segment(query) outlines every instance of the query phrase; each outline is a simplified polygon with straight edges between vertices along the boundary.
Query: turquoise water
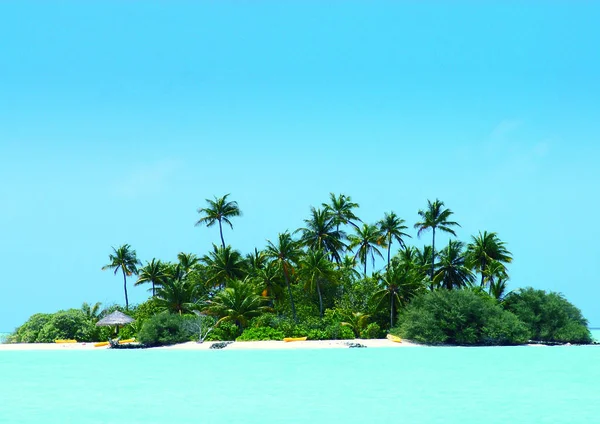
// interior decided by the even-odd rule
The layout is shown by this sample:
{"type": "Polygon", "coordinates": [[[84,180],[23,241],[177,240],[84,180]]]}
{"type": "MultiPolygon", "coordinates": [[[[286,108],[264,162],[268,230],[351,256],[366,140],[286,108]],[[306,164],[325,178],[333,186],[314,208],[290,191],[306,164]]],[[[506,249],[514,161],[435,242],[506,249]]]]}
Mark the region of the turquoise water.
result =
{"type": "Polygon", "coordinates": [[[356,349],[257,351],[170,351],[163,350],[101,351],[0,351],[0,422],[21,423],[180,423],[189,422],[224,423],[382,423],[395,422],[424,423],[585,423],[600,422],[600,347],[596,346],[552,347],[356,349]]]}

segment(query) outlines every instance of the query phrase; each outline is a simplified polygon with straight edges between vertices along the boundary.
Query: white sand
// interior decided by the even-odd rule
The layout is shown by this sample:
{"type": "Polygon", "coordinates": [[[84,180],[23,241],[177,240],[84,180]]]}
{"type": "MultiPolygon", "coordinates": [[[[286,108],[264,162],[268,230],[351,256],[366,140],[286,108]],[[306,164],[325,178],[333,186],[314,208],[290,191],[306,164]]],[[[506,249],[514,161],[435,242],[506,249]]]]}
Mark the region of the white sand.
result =
{"type": "MultiPolygon", "coordinates": [[[[267,341],[235,342],[228,345],[225,349],[229,350],[262,349],[312,349],[335,348],[348,348],[347,343],[359,343],[370,348],[389,348],[414,347],[419,345],[405,341],[401,343],[396,343],[386,339],[371,339],[367,340],[359,339],[354,340],[334,340],[312,341],[282,342],[284,341],[267,341]]],[[[96,350],[107,349],[109,346],[98,347],[94,347],[94,343],[35,343],[27,344],[24,343],[20,344],[0,344],[0,351],[21,350],[96,350]]],[[[207,350],[215,342],[206,342],[202,343],[190,342],[181,344],[156,348],[156,349],[179,350],[207,350]]]]}

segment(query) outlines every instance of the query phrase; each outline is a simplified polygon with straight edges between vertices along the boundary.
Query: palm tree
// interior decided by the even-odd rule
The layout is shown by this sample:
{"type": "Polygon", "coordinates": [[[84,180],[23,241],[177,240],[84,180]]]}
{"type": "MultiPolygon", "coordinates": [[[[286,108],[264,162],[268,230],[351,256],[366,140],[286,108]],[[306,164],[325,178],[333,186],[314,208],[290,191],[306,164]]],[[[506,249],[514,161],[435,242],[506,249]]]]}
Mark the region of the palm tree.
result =
{"type": "Polygon", "coordinates": [[[495,261],[501,264],[512,262],[512,254],[505,248],[505,243],[501,241],[495,232],[490,232],[484,231],[482,235],[481,231],[477,236],[472,236],[472,242],[467,245],[467,262],[469,266],[481,275],[481,281],[480,286],[484,288],[486,273],[486,269],[491,262],[495,261]]]}
{"type": "Polygon", "coordinates": [[[406,248],[406,246],[403,237],[412,237],[404,232],[408,227],[404,225],[405,221],[397,216],[394,212],[384,213],[384,218],[378,222],[378,226],[384,237],[388,246],[387,263],[389,268],[390,263],[392,243],[394,239],[398,242],[401,248],[406,248]]]}
{"type": "Polygon", "coordinates": [[[324,312],[321,285],[334,282],[337,278],[337,274],[331,262],[328,258],[326,253],[322,250],[310,250],[300,259],[299,274],[300,278],[304,280],[304,289],[308,291],[317,291],[319,302],[319,311],[322,318],[324,312]]]}
{"type": "Polygon", "coordinates": [[[127,276],[137,275],[137,267],[140,263],[137,258],[135,250],[131,250],[131,246],[129,244],[125,244],[115,249],[113,246],[113,253],[109,254],[110,263],[102,267],[102,270],[110,269],[114,270],[115,276],[120,269],[123,273],[125,298],[126,304],[126,311],[128,308],[127,280],[127,276]]]}
{"type": "Polygon", "coordinates": [[[398,313],[400,306],[406,305],[411,299],[426,289],[416,270],[402,267],[389,267],[382,275],[382,288],[373,294],[377,310],[381,309],[385,305],[389,305],[390,311],[390,328],[394,327],[394,318],[398,313]]]}
{"type": "Polygon", "coordinates": [[[274,301],[278,300],[282,297],[283,291],[281,275],[276,262],[269,262],[263,267],[256,270],[253,274],[252,279],[264,298],[269,298],[272,306],[274,301]]]}
{"type": "Polygon", "coordinates": [[[463,251],[464,243],[457,241],[449,241],[448,246],[440,252],[440,260],[433,281],[434,286],[443,287],[449,290],[456,288],[461,288],[466,286],[475,279],[469,268],[465,264],[465,255],[463,251]]]}
{"type": "Polygon", "coordinates": [[[189,253],[180,252],[177,256],[179,263],[186,274],[191,272],[194,267],[199,263],[199,258],[195,254],[189,253]]]}
{"type": "Polygon", "coordinates": [[[339,231],[339,224],[349,224],[358,229],[358,226],[353,221],[361,222],[359,218],[354,214],[352,210],[359,207],[358,203],[352,202],[351,197],[343,194],[336,197],[335,193],[330,193],[330,204],[323,203],[322,206],[333,215],[334,220],[336,224],[336,230],[339,231]]]}
{"type": "Polygon", "coordinates": [[[87,304],[89,303],[84,302],[82,305],[81,309],[84,314],[88,320],[94,322],[98,321],[99,317],[100,310],[101,304],[102,303],[98,302],[93,305],[87,304]]]}
{"type": "Polygon", "coordinates": [[[259,251],[256,247],[253,253],[247,254],[245,260],[248,270],[247,270],[249,275],[256,275],[259,271],[263,269],[268,265],[266,256],[263,251],[259,251]]]}
{"type": "Polygon", "coordinates": [[[501,300],[505,297],[507,288],[507,281],[509,277],[506,271],[506,267],[498,261],[493,261],[486,266],[485,274],[485,278],[489,283],[489,294],[497,300],[501,300]]]}
{"type": "Polygon", "coordinates": [[[213,250],[203,257],[202,260],[207,267],[207,271],[210,277],[208,282],[215,286],[223,286],[227,280],[243,278],[245,275],[245,263],[241,253],[230,246],[222,247],[218,247],[213,244],[213,250]]]}
{"type": "Polygon", "coordinates": [[[159,309],[180,314],[187,314],[199,310],[202,306],[204,300],[200,294],[197,286],[193,284],[187,279],[187,275],[182,268],[180,264],[168,266],[167,276],[164,280],[161,286],[157,287],[156,294],[156,303],[159,309]]]}
{"type": "Polygon", "coordinates": [[[138,280],[134,284],[134,286],[138,286],[142,284],[148,283],[152,283],[152,297],[156,297],[155,296],[156,287],[162,285],[164,281],[167,276],[165,272],[165,265],[159,260],[153,259],[149,262],[143,267],[139,269],[138,280]]]}
{"type": "Polygon", "coordinates": [[[305,219],[306,227],[298,230],[296,232],[301,231],[302,235],[300,242],[305,246],[316,251],[320,249],[330,254],[332,259],[339,263],[341,260],[340,252],[346,247],[342,240],[345,236],[343,232],[339,230],[339,226],[336,226],[336,221],[333,214],[327,209],[318,209],[311,207],[311,219],[305,219]]]}
{"type": "Polygon", "coordinates": [[[262,305],[263,298],[256,294],[256,287],[246,280],[230,280],[224,290],[216,294],[214,298],[208,302],[208,306],[204,312],[219,317],[218,323],[225,321],[232,321],[241,329],[247,326],[249,320],[269,310],[270,309],[262,305]]]}
{"type": "Polygon", "coordinates": [[[298,242],[294,241],[288,231],[279,234],[277,246],[269,240],[264,254],[270,259],[276,262],[281,268],[283,272],[289,296],[294,321],[297,321],[295,306],[291,289],[290,280],[290,275],[294,270],[294,266],[297,264],[302,251],[299,247],[298,242]]]}
{"type": "Polygon", "coordinates": [[[343,318],[344,320],[340,325],[348,326],[352,329],[354,333],[356,338],[360,337],[360,332],[367,327],[370,315],[362,312],[352,312],[344,314],[343,318]]]}
{"type": "Polygon", "coordinates": [[[208,204],[208,208],[201,208],[197,210],[201,217],[196,223],[196,226],[205,224],[208,228],[218,222],[221,240],[223,249],[225,246],[225,242],[223,237],[222,224],[224,222],[233,228],[230,218],[240,216],[241,212],[236,201],[227,201],[227,197],[231,194],[227,194],[220,198],[215,197],[215,200],[205,199],[208,204]]]}
{"type": "Polygon", "coordinates": [[[367,261],[370,255],[373,267],[374,266],[375,260],[375,255],[384,258],[377,246],[382,246],[384,241],[382,233],[378,227],[374,225],[363,224],[363,227],[357,228],[356,233],[348,236],[350,243],[350,249],[358,248],[354,257],[359,259],[360,263],[364,265],[364,275],[366,276],[367,261]]]}
{"type": "Polygon", "coordinates": [[[457,236],[451,226],[461,226],[456,222],[448,220],[453,213],[450,209],[444,209],[444,202],[440,201],[437,198],[434,202],[428,201],[428,206],[426,210],[419,210],[418,213],[422,220],[414,225],[414,228],[418,229],[417,235],[420,237],[422,233],[430,229],[432,230],[432,243],[430,279],[433,281],[434,275],[435,253],[435,239],[436,229],[457,236]]]}

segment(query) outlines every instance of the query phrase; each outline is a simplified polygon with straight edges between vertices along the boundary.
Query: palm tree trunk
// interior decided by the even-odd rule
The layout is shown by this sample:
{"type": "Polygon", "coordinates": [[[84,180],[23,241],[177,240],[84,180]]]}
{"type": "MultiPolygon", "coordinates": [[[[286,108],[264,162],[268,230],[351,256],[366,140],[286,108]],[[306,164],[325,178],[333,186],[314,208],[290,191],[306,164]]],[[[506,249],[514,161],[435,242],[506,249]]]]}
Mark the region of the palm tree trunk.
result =
{"type": "Polygon", "coordinates": [[[435,227],[433,227],[432,249],[431,268],[431,272],[430,276],[431,282],[430,287],[432,291],[433,289],[434,269],[435,257],[435,227]]]}
{"type": "Polygon", "coordinates": [[[388,245],[388,261],[387,259],[388,268],[389,270],[390,262],[390,257],[391,251],[392,239],[390,238],[388,245]]]}
{"type": "Polygon", "coordinates": [[[480,287],[483,288],[484,286],[484,279],[485,265],[485,258],[483,258],[483,261],[481,271],[481,280],[480,287]]]}
{"type": "Polygon", "coordinates": [[[394,302],[394,298],[393,293],[390,293],[390,331],[393,327],[393,313],[394,307],[393,309],[394,302]]]}
{"type": "Polygon", "coordinates": [[[124,289],[126,304],[126,310],[128,310],[128,297],[126,281],[126,273],[122,266],[121,268],[123,273],[124,281],[124,289]]]}
{"type": "Polygon", "coordinates": [[[287,269],[287,268],[284,263],[283,265],[283,269],[287,287],[289,295],[292,312],[294,321],[297,322],[296,311],[290,284],[287,269]]]}
{"type": "Polygon", "coordinates": [[[366,278],[367,274],[367,259],[365,256],[364,265],[364,275],[366,278]]]}
{"type": "Polygon", "coordinates": [[[318,291],[319,303],[320,313],[321,319],[323,316],[323,307],[322,296],[319,283],[317,279],[316,283],[317,293],[318,291]]]}
{"type": "Polygon", "coordinates": [[[155,297],[155,284],[153,280],[152,283],[152,297],[155,297]]]}
{"type": "Polygon", "coordinates": [[[222,243],[222,247],[225,248],[225,244],[223,236],[222,227],[222,225],[221,220],[218,221],[219,223],[220,236],[222,243]]]}

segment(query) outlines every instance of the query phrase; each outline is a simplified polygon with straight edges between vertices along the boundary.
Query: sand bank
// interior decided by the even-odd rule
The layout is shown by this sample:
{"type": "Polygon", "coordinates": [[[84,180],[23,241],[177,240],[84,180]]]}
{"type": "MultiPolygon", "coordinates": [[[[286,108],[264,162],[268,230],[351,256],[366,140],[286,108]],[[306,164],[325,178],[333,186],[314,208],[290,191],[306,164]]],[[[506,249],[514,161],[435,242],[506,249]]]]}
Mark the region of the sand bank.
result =
{"type": "MultiPolygon", "coordinates": [[[[367,340],[359,339],[354,340],[334,340],[285,342],[279,341],[263,341],[241,342],[233,342],[224,349],[229,350],[259,350],[270,349],[274,350],[283,349],[316,349],[339,348],[348,348],[347,343],[359,343],[370,348],[390,348],[413,347],[419,345],[405,341],[401,343],[396,343],[386,339],[371,339],[367,340]]],[[[100,350],[107,349],[107,346],[99,347],[94,347],[94,343],[32,343],[28,344],[22,343],[20,344],[0,344],[0,352],[4,351],[43,350],[100,350]]],[[[198,343],[194,342],[189,342],[170,346],[156,348],[154,349],[171,350],[208,350],[213,342],[198,343]]]]}

